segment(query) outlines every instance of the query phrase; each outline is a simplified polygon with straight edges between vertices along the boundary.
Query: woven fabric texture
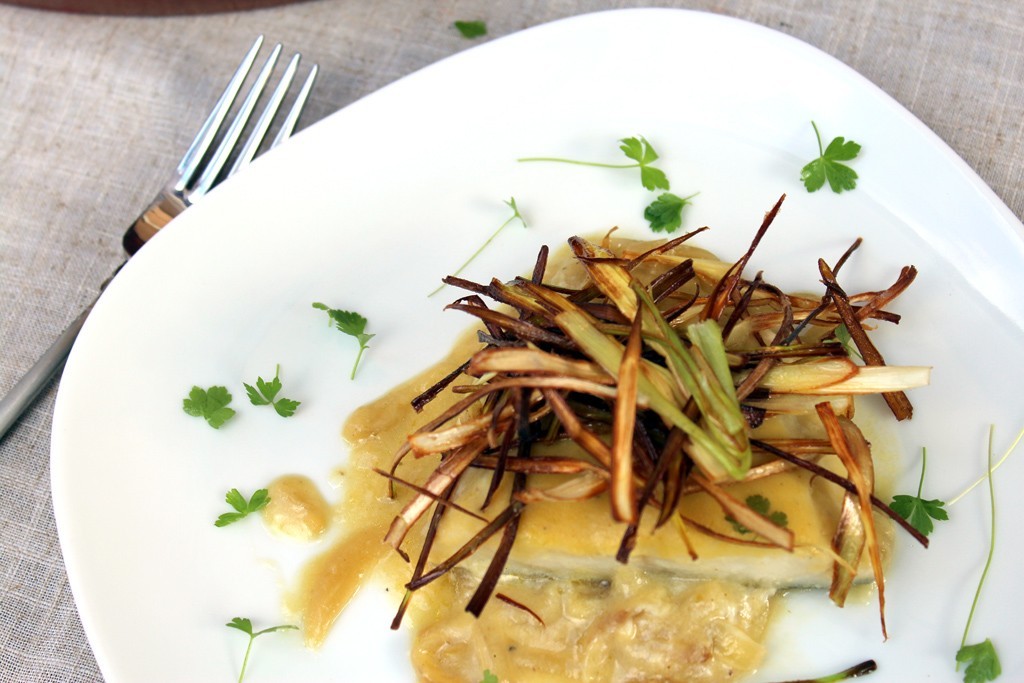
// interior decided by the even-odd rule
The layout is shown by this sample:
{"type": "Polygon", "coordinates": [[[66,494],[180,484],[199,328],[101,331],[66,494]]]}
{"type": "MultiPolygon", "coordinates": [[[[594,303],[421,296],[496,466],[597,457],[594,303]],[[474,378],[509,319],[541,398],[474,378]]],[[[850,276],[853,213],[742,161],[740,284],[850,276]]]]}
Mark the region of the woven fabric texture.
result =
{"type": "MultiPolygon", "coordinates": [[[[461,50],[548,21],[597,10],[646,5],[700,9],[749,20],[799,38],[838,58],[895,98],[947,142],[1019,217],[1024,216],[1024,4],[999,0],[868,0],[848,3],[786,0],[703,0],[643,3],[617,0],[534,0],[527,2],[384,0],[314,0],[267,9],[193,16],[146,17],[77,15],[0,5],[0,395],[6,392],[95,294],[122,259],[120,239],[129,222],[156,192],[222,87],[226,67],[258,32],[298,50],[321,65],[321,76],[305,118],[314,121],[399,78],[461,50]],[[486,19],[488,36],[469,42],[451,27],[457,19],[486,19]]],[[[90,682],[103,680],[78,617],[65,571],[53,515],[49,479],[49,438],[56,382],[0,443],[0,681],[90,682]]]]}

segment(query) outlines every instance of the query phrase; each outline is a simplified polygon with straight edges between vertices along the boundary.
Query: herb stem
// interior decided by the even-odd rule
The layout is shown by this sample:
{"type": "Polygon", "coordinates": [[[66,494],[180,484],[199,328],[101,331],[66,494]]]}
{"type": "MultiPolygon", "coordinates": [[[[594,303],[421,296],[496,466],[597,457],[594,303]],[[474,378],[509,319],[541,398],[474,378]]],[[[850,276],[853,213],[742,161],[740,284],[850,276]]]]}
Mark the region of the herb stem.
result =
{"type": "MultiPolygon", "coordinates": [[[[989,472],[993,472],[999,469],[1017,447],[1024,438],[1024,428],[1018,434],[1005,453],[999,459],[995,464],[990,467],[989,472]]],[[[951,506],[957,502],[986,480],[986,475],[983,475],[963,491],[948,502],[946,506],[951,506]]]]}
{"type": "Polygon", "coordinates": [[[359,349],[354,363],[352,369],[350,376],[350,380],[354,380],[356,373],[361,357],[363,353],[367,347],[365,343],[360,343],[359,349]]]}
{"type": "MultiPolygon", "coordinates": [[[[961,649],[965,646],[976,609],[980,598],[980,594],[993,560],[996,535],[996,508],[994,486],[992,475],[992,453],[994,433],[994,425],[990,425],[987,455],[987,465],[990,505],[990,541],[988,555],[971,606],[961,642],[961,649]]],[[[956,668],[959,670],[959,661],[956,668]]]]}
{"type": "Polygon", "coordinates": [[[595,167],[620,169],[631,168],[637,168],[641,164],[616,164],[576,160],[563,158],[549,157],[530,157],[526,158],[520,158],[516,160],[519,162],[553,162],[595,167]]]}
{"type": "Polygon", "coordinates": [[[255,635],[249,633],[249,641],[246,649],[241,668],[238,683],[242,683],[245,673],[252,646],[255,639],[255,635]]]}
{"type": "MultiPolygon", "coordinates": [[[[483,251],[498,235],[503,229],[516,219],[518,214],[509,217],[496,231],[494,231],[489,237],[469,258],[452,273],[453,277],[457,276],[476,258],[480,255],[483,251]]],[[[440,292],[446,285],[442,283],[434,290],[428,294],[428,297],[440,292]]]]}
{"type": "Polygon", "coordinates": [[[816,135],[818,147],[819,147],[819,156],[822,157],[824,156],[824,150],[822,144],[821,137],[815,122],[812,119],[811,123],[816,135]]]}
{"type": "Polygon", "coordinates": [[[926,447],[922,447],[922,462],[921,473],[919,481],[919,486],[917,492],[917,497],[921,499],[923,488],[923,484],[925,473],[926,466],[927,462],[927,454],[926,447]]]}

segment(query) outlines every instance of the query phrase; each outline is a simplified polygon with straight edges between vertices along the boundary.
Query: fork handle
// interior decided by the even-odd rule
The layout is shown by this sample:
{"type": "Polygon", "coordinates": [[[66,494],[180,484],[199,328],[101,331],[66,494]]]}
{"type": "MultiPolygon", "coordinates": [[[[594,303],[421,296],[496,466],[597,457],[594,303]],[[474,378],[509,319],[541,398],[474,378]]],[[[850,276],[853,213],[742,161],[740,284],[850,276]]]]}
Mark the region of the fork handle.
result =
{"type": "Polygon", "coordinates": [[[122,240],[124,248],[129,255],[134,255],[141,246],[165,226],[178,214],[184,209],[184,205],[179,201],[164,197],[158,196],[150,205],[132,224],[125,233],[122,240]]]}
{"type": "Polygon", "coordinates": [[[100,286],[97,296],[62,333],[50,347],[0,401],[0,440],[27,410],[50,381],[61,370],[80,331],[93,308],[107,286],[127,262],[121,263],[100,286]]]}
{"type": "Polygon", "coordinates": [[[95,300],[78,316],[0,402],[0,440],[24,413],[50,381],[61,370],[78,335],[93,306],[95,300]]]}

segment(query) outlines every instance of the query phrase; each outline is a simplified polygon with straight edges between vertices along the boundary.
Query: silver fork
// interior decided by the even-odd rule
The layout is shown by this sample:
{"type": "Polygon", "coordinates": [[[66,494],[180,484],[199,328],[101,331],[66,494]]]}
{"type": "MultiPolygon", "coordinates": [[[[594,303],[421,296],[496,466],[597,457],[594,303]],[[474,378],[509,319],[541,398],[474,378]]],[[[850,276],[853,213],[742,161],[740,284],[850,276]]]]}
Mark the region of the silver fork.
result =
{"type": "MultiPolygon", "coordinates": [[[[290,88],[298,69],[300,54],[294,54],[243,144],[239,148],[238,143],[253,114],[271,76],[283,48],[279,43],[272,50],[226,130],[224,124],[255,62],[263,43],[263,36],[259,36],[245,56],[168,182],[127,230],[122,241],[129,258],[172,219],[203,197],[218,183],[242,169],[256,156],[290,88]],[[215,149],[210,150],[219,135],[220,139],[215,149]],[[234,153],[234,162],[227,166],[234,153]]],[[[64,364],[75,340],[95,302],[94,300],[65,331],[0,402],[0,440],[64,364]]],[[[275,147],[291,135],[302,111],[318,71],[317,65],[313,65],[270,145],[275,147]]],[[[100,288],[101,294],[109,279],[100,288]]]]}

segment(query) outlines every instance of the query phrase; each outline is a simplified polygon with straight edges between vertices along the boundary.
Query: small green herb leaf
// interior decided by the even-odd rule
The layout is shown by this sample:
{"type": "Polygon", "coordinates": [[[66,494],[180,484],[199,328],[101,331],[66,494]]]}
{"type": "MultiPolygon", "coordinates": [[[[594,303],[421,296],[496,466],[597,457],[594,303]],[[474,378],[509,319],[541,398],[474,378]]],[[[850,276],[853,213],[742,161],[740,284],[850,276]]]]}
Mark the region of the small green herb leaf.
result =
{"type": "MultiPolygon", "coordinates": [[[[503,222],[497,229],[461,266],[452,273],[453,277],[459,275],[498,235],[507,225],[518,219],[521,223],[523,228],[528,228],[526,221],[519,211],[514,196],[504,202],[512,211],[512,215],[503,222]]],[[[432,296],[443,289],[445,286],[443,283],[431,292],[428,296],[432,296]]]]}
{"type": "Polygon", "coordinates": [[[197,386],[193,386],[187,398],[183,399],[183,410],[187,415],[204,418],[211,427],[218,429],[228,420],[235,415],[235,411],[227,406],[233,398],[224,386],[213,386],[205,390],[197,386]]]}
{"type": "Polygon", "coordinates": [[[214,523],[216,527],[223,527],[243,519],[251,513],[257,512],[266,506],[270,499],[267,489],[258,489],[247,502],[244,496],[236,489],[232,489],[225,495],[225,501],[236,511],[221,514],[214,523]]]}
{"type": "Polygon", "coordinates": [[[239,630],[248,636],[248,642],[238,679],[238,683],[243,681],[254,640],[259,636],[269,633],[285,630],[297,630],[299,627],[292,625],[280,625],[253,632],[251,621],[247,618],[236,617],[226,624],[227,627],[239,630]]]}
{"type": "MultiPolygon", "coordinates": [[[[766,517],[776,525],[785,528],[788,524],[788,518],[785,512],[771,509],[771,503],[769,499],[759,494],[755,494],[747,497],[745,501],[748,507],[752,510],[766,517]]],[[[737,521],[729,514],[725,519],[731,523],[736,532],[742,534],[753,533],[748,529],[737,521]]]]}
{"type": "Polygon", "coordinates": [[[682,210],[686,206],[696,194],[683,198],[668,192],[664,192],[644,210],[644,217],[649,223],[652,231],[671,233],[681,227],[682,221],[682,210]]]}
{"type": "Polygon", "coordinates": [[[454,22],[454,26],[461,34],[464,38],[471,39],[486,35],[487,31],[486,23],[480,20],[468,21],[458,20],[454,22]]]}
{"type": "Polygon", "coordinates": [[[948,514],[944,507],[944,501],[933,499],[927,500],[922,497],[923,484],[927,461],[927,450],[922,448],[922,464],[918,490],[916,496],[906,495],[895,495],[890,507],[913,526],[918,531],[926,537],[935,529],[932,519],[942,521],[948,520],[948,514]]]}
{"type": "Polygon", "coordinates": [[[338,330],[356,339],[359,345],[359,350],[352,369],[350,379],[354,379],[358,365],[370,339],[376,335],[366,333],[365,330],[368,322],[366,318],[355,312],[332,308],[322,303],[316,302],[311,305],[317,309],[326,311],[330,319],[334,323],[338,330]]]}
{"type": "Polygon", "coordinates": [[[841,324],[836,327],[834,332],[836,339],[844,348],[848,355],[855,356],[860,359],[863,359],[852,340],[851,334],[845,324],[841,324]]]}
{"type": "Polygon", "coordinates": [[[801,171],[801,179],[808,191],[813,192],[822,188],[827,181],[831,189],[837,193],[855,188],[858,175],[852,168],[839,162],[852,160],[859,154],[861,147],[857,142],[840,137],[834,138],[825,149],[822,149],[821,137],[816,125],[812,120],[812,123],[819,147],[819,157],[805,165],[801,171]]]}
{"type": "Polygon", "coordinates": [[[481,683],[499,683],[499,678],[488,669],[485,669],[481,683]]]}
{"type": "Polygon", "coordinates": [[[627,138],[620,140],[620,149],[627,157],[636,161],[641,173],[641,182],[646,189],[653,191],[659,189],[670,190],[670,184],[664,172],[649,165],[658,159],[659,155],[645,138],[641,136],[627,138]]]}
{"type": "Polygon", "coordinates": [[[890,507],[908,522],[924,536],[928,536],[934,529],[933,519],[943,521],[948,520],[948,513],[944,508],[945,502],[936,499],[926,500],[916,496],[904,495],[895,495],[890,507]]]}
{"type": "Polygon", "coordinates": [[[964,674],[964,683],[982,683],[995,680],[1001,673],[1001,665],[994,646],[989,638],[980,643],[962,646],[956,655],[956,662],[967,665],[964,674]]]}
{"type": "Polygon", "coordinates": [[[301,402],[286,398],[276,399],[277,395],[283,387],[279,377],[281,367],[277,364],[274,379],[267,383],[262,377],[258,377],[255,387],[247,383],[243,383],[251,403],[256,406],[267,405],[272,405],[277,413],[283,417],[291,417],[301,402]]]}
{"type": "Polygon", "coordinates": [[[230,622],[225,625],[229,627],[237,629],[251,636],[253,634],[251,620],[247,618],[235,617],[230,622]]]}

